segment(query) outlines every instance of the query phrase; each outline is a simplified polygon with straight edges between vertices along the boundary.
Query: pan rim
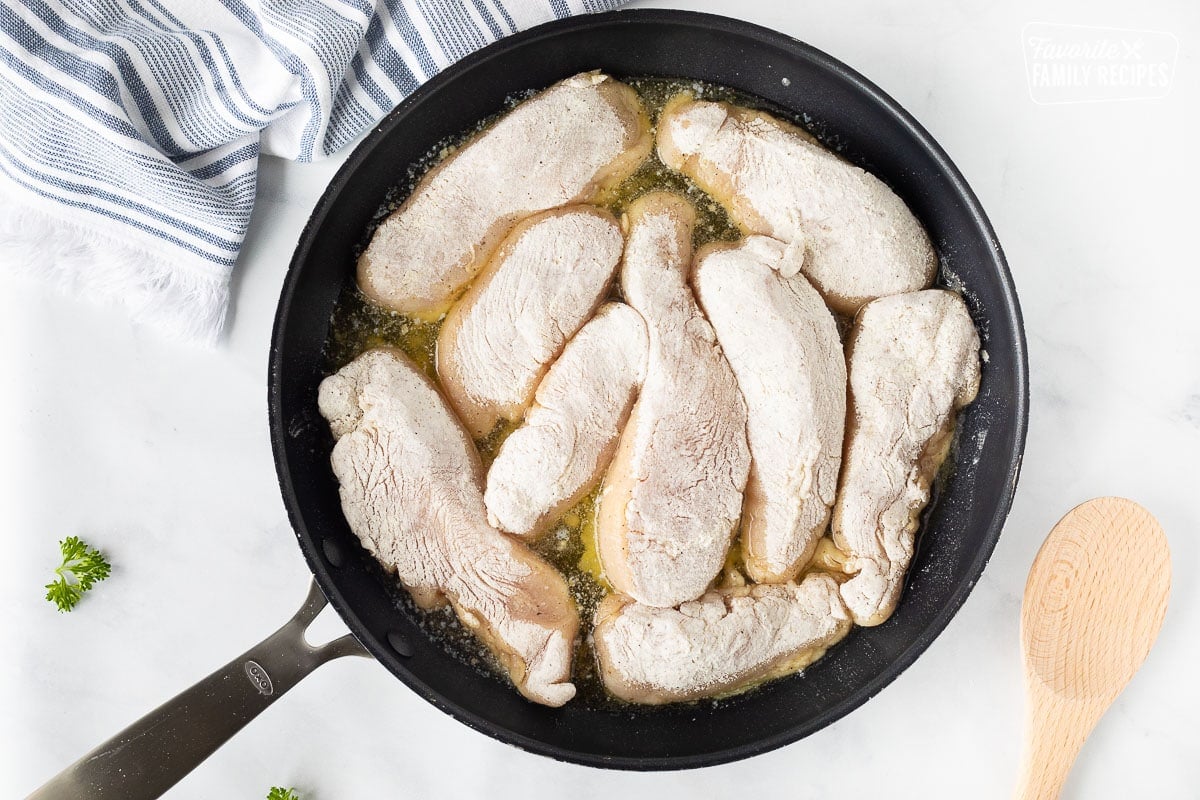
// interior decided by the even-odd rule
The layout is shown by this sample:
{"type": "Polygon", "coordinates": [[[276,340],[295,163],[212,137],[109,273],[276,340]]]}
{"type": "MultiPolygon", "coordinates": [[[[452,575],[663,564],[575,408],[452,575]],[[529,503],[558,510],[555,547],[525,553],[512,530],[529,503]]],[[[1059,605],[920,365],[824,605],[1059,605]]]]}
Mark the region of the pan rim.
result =
{"type": "Polygon", "coordinates": [[[792,743],[828,726],[861,706],[906,671],[945,629],[971,593],[991,557],[1010,510],[1020,473],[1028,426],[1029,400],[1027,345],[1020,306],[1008,264],[992,226],[973,190],[942,148],[917,120],[871,81],[825,52],[780,32],[751,23],[695,11],[627,9],[551,22],[504,38],[459,60],[425,83],[382,119],[354,148],[322,194],[302,232],[286,274],[272,331],[268,373],[268,407],[272,448],[281,492],[292,528],[309,567],[332,606],[371,654],[415,693],[462,724],[526,751],[585,766],[639,771],[691,769],[746,759],[792,743]],[[917,637],[879,674],[859,687],[845,700],[779,733],[747,743],[686,755],[650,756],[613,756],[582,752],[522,734],[485,718],[436,691],[398,660],[386,643],[368,635],[367,625],[348,603],[320,554],[316,538],[302,534],[305,529],[285,451],[286,427],[281,415],[282,391],[279,378],[285,332],[300,267],[307,259],[314,232],[322,227],[335,200],[370,153],[413,109],[460,74],[513,49],[561,35],[631,23],[666,23],[725,33],[785,50],[848,83],[902,127],[906,135],[930,157],[964,205],[972,222],[988,237],[1003,301],[988,311],[1007,320],[1015,334],[1011,353],[1019,385],[1013,404],[1013,449],[1006,465],[1007,486],[986,528],[984,539],[947,602],[932,615],[917,637]]]}

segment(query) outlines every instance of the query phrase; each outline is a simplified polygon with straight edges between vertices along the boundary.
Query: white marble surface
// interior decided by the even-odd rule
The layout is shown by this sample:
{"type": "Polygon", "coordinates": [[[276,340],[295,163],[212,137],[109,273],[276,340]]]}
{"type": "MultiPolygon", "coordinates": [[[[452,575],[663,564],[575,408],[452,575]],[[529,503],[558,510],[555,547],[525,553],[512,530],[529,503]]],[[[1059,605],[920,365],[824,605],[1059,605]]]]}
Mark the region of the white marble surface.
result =
{"type": "MultiPolygon", "coordinates": [[[[1018,761],[1022,699],[1017,637],[1019,600],[1026,571],[1043,536],[1064,511],[1088,497],[1116,492],[1140,500],[1160,518],[1172,544],[1175,578],[1170,610],[1156,650],[1083,751],[1066,792],[1071,799],[1200,797],[1200,680],[1200,603],[1195,576],[1200,568],[1200,273],[1197,269],[1200,6],[1189,0],[1016,2],[796,3],[791,0],[667,2],[742,16],[807,40],[864,72],[915,114],[954,157],[987,208],[1008,254],[1025,313],[1032,365],[1032,417],[1022,481],[1005,533],[974,595],[929,651],[881,695],[848,717],[798,744],[742,763],[678,774],[621,774],[560,764],[501,745],[450,720],[368,660],[344,660],[320,669],[173,790],[170,798],[262,798],[270,784],[296,785],[306,800],[356,800],[372,797],[631,798],[744,796],[938,798],[1007,798],[1018,761]],[[1170,31],[1181,43],[1178,69],[1167,99],[1082,105],[1036,106],[1027,89],[1020,34],[1031,20],[1170,31]]],[[[293,611],[308,582],[279,498],[267,435],[265,372],[269,332],[282,275],[301,226],[340,159],[313,167],[266,160],[226,341],[214,353],[180,350],[128,325],[119,313],[64,299],[0,270],[0,342],[5,376],[0,401],[6,432],[0,479],[0,519],[5,545],[0,564],[0,796],[20,797],[87,749],[257,640],[293,611]],[[114,575],[69,615],[59,615],[42,597],[60,538],[74,533],[102,546],[116,565],[114,575]]]]}

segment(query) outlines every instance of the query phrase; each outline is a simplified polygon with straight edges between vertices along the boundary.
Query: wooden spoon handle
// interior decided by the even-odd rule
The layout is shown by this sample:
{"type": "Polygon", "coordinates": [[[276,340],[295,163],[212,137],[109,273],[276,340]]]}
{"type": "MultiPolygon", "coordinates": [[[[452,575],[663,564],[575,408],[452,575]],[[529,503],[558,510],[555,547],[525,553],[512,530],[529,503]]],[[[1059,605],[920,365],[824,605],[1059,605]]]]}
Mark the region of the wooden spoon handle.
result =
{"type": "Polygon", "coordinates": [[[1034,676],[1028,676],[1029,708],[1026,721],[1024,754],[1015,796],[1016,800],[1054,800],[1059,797],[1068,775],[1084,743],[1100,716],[1091,704],[1072,701],[1055,694],[1034,676]]]}

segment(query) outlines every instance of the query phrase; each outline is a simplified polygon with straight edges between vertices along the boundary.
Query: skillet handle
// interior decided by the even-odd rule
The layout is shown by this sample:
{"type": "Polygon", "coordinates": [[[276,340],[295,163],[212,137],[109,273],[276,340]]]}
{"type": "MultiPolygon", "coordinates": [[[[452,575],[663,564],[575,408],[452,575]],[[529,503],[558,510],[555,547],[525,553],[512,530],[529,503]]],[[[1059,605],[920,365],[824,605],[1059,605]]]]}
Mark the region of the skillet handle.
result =
{"type": "Polygon", "coordinates": [[[310,672],[331,659],[349,655],[370,656],[350,633],[319,647],[311,647],[304,638],[305,629],[328,602],[314,580],[302,608],[285,625],[257,645],[137,721],[78,760],[29,796],[28,800],[92,800],[116,798],[123,800],[148,800],[158,798],[310,672]]]}

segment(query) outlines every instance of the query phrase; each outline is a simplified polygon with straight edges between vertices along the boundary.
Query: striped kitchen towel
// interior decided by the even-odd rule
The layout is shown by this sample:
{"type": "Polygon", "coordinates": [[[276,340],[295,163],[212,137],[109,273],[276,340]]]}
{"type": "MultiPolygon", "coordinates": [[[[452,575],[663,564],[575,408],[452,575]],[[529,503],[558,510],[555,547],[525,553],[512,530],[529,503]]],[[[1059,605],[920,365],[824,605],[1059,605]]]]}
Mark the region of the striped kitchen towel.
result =
{"type": "Polygon", "coordinates": [[[551,19],[616,7],[619,0],[0,0],[0,263],[13,270],[39,273],[74,295],[123,303],[133,317],[177,338],[206,343],[216,342],[225,316],[231,274],[248,225],[255,194],[257,159],[264,153],[307,162],[335,152],[383,116],[416,87],[455,60],[503,36],[551,19]]]}

